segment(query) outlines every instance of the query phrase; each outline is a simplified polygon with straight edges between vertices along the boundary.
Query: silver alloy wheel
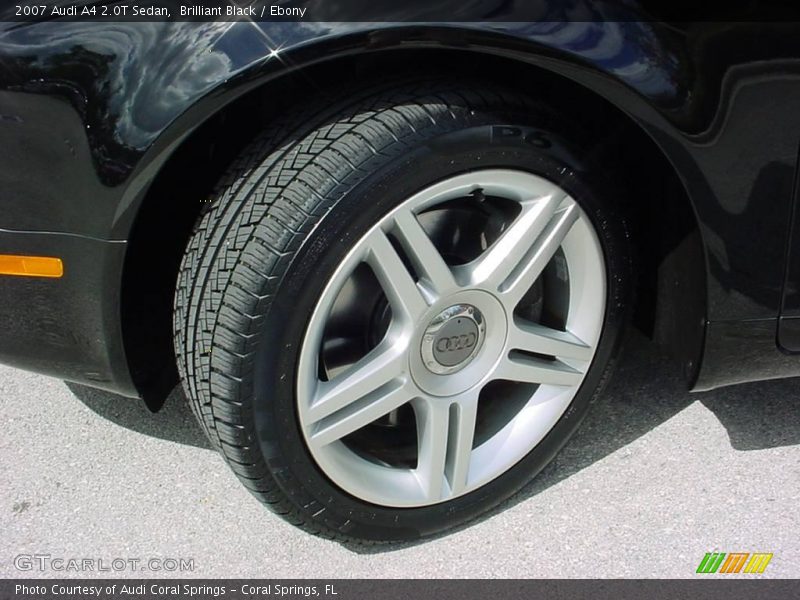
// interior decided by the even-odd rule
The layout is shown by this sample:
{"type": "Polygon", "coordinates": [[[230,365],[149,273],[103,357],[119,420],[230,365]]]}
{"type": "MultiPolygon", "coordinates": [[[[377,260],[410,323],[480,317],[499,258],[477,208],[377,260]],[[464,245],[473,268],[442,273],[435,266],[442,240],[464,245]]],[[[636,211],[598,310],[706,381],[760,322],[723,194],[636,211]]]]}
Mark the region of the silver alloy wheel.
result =
{"type": "Polygon", "coordinates": [[[451,177],[425,189],[398,205],[356,243],[329,281],[311,317],[300,351],[297,378],[298,413],[305,442],[318,466],[334,484],[361,500],[389,507],[419,507],[446,501],[472,491],[504,473],[531,451],[554,426],[574,398],[590,366],[601,333],[605,311],[606,279],[602,249],[591,223],[579,205],[559,186],[538,176],[517,170],[488,169],[451,177]],[[388,302],[390,314],[384,334],[368,352],[329,378],[319,371],[326,327],[337,299],[356,269],[365,262],[369,266],[388,302]],[[513,204],[515,211],[499,234],[478,256],[460,265],[447,261],[421,223],[421,216],[432,208],[476,194],[513,204]],[[410,405],[416,428],[416,463],[410,467],[387,463],[347,443],[348,437],[410,405]],[[517,309],[546,268],[567,284],[563,327],[554,327],[522,317],[517,309]],[[483,400],[496,381],[514,382],[515,409],[504,412],[506,395],[490,402],[483,400]],[[497,422],[482,438],[476,433],[488,421],[497,422]]]}

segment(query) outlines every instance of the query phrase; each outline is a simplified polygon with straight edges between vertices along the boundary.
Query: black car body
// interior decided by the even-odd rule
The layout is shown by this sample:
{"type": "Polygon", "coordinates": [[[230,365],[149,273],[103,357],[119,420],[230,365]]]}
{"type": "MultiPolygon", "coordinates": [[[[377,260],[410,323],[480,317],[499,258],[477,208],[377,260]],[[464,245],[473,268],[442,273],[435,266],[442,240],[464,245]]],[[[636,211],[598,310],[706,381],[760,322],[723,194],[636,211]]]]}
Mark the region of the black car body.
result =
{"type": "Polygon", "coordinates": [[[165,324],[165,273],[174,268],[189,221],[201,207],[210,153],[229,153],[218,137],[220,129],[245,137],[261,116],[242,118],[242,106],[259,95],[276,114],[294,78],[339,70],[413,69],[421,61],[454,65],[467,57],[482,69],[540,79],[580,95],[589,110],[609,111],[653,149],[640,166],[658,178],[666,168],[682,182],[673,200],[691,206],[690,223],[701,243],[686,242],[685,254],[661,283],[664,329],[683,361],[694,389],[799,374],[800,363],[791,354],[800,348],[800,266],[792,249],[798,136],[800,129],[800,39],[790,23],[702,23],[671,25],[655,22],[453,23],[446,25],[283,23],[89,23],[52,21],[6,24],[0,38],[0,137],[3,210],[0,214],[0,253],[64,257],[65,275],[59,281],[5,277],[0,290],[0,358],[9,364],[136,397],[162,393],[174,381],[168,359],[171,349],[165,324]]]}

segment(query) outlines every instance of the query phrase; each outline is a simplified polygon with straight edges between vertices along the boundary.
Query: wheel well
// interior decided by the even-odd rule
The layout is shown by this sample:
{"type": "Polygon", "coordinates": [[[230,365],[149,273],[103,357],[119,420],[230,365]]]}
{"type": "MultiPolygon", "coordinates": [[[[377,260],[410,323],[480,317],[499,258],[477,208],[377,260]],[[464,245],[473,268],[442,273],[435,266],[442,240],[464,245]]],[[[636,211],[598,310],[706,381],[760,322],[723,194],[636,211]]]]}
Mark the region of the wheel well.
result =
{"type": "Polygon", "coordinates": [[[298,97],[317,94],[348,81],[359,81],[418,73],[422,63],[428,73],[494,80],[546,100],[582,128],[590,139],[603,139],[615,148],[610,170],[624,185],[626,196],[620,199],[620,208],[629,224],[638,274],[635,325],[667,346],[688,368],[687,377],[693,378],[700,360],[705,312],[705,261],[697,222],[687,193],[676,172],[658,146],[629,116],[595,93],[569,79],[528,64],[489,55],[472,55],[465,62],[463,51],[402,50],[382,52],[332,60],[268,82],[225,107],[191,133],[172,154],[152,182],[140,208],[130,235],[122,282],[122,318],[124,343],[133,380],[151,409],[157,409],[177,380],[172,335],[172,306],[179,263],[194,226],[215,185],[229,165],[263,125],[276,118],[298,97]]]}

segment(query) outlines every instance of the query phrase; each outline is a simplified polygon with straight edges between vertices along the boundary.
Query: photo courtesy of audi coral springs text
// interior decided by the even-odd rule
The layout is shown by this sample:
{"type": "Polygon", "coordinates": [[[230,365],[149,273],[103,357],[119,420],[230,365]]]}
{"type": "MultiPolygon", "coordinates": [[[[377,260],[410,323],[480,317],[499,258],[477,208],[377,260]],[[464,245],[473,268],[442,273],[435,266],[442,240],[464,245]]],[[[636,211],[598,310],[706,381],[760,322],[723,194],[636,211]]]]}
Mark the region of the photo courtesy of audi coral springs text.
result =
{"type": "MultiPolygon", "coordinates": [[[[500,1],[441,3],[458,21],[432,22],[422,1],[386,6],[387,22],[297,21],[118,22],[42,18],[0,23],[0,358],[3,363],[114,392],[156,410],[179,383],[209,439],[253,495],[292,523],[314,534],[359,543],[420,538],[467,523],[517,492],[551,461],[577,428],[611,376],[625,332],[635,327],[662,344],[681,365],[688,388],[702,390],[749,381],[800,375],[800,222],[796,184],[800,127],[800,25],[786,22],[679,23],[654,20],[636,3],[573,2],[568,12],[539,1],[540,19],[523,20],[528,2],[500,1]]],[[[326,17],[337,21],[336,3],[293,2],[326,17]]]]}

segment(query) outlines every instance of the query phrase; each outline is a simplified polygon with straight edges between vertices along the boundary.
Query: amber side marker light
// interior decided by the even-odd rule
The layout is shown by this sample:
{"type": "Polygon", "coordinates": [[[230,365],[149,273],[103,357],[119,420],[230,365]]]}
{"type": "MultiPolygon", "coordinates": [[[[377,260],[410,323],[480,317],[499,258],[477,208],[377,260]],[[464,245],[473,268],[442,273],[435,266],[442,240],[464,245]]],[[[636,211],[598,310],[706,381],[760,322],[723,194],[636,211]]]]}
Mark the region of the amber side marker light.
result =
{"type": "Polygon", "coordinates": [[[4,255],[0,254],[0,275],[54,278],[59,278],[63,276],[63,263],[61,259],[52,257],[9,255],[4,255]]]}

